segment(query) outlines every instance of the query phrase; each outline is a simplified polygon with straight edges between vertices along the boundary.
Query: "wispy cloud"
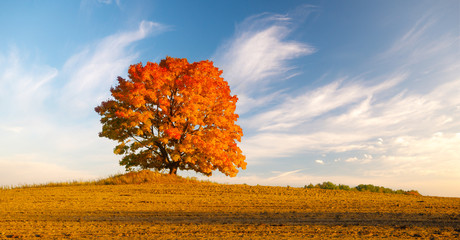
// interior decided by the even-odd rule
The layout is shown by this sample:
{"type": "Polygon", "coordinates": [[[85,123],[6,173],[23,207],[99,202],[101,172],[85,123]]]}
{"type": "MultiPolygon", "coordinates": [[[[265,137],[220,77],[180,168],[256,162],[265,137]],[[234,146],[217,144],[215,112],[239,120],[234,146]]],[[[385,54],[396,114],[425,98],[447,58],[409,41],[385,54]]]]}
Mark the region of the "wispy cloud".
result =
{"type": "MultiPolygon", "coordinates": [[[[375,96],[370,98],[365,96],[361,101],[342,103],[347,106],[345,111],[330,113],[334,108],[329,108],[327,103],[324,108],[324,116],[314,119],[300,109],[309,104],[297,105],[293,104],[291,108],[280,107],[278,111],[285,111],[276,116],[271,112],[260,114],[251,119],[252,123],[246,124],[255,128],[278,118],[284,120],[278,122],[276,127],[270,128],[262,127],[260,133],[243,139],[244,149],[249,159],[284,157],[292,156],[304,151],[312,150],[322,152],[345,152],[357,150],[367,151],[371,154],[389,154],[395,146],[382,146],[384,141],[402,135],[429,137],[436,131],[445,130],[452,133],[460,132],[458,121],[460,117],[460,100],[454,89],[459,89],[460,81],[452,81],[435,89],[431,93],[424,95],[399,94],[389,99],[380,99],[375,96]],[[291,118],[283,116],[291,114],[291,118]]],[[[343,95],[361,95],[353,88],[347,88],[350,92],[343,95]]],[[[362,86],[356,88],[362,90],[367,88],[362,86]]],[[[454,148],[454,144],[445,146],[454,148]]]]}
{"type": "MultiPolygon", "coordinates": [[[[9,171],[1,171],[0,178],[0,182],[2,186],[15,186],[23,184],[33,184],[53,182],[71,181],[80,180],[94,180],[98,178],[98,176],[90,173],[69,169],[56,164],[32,161],[16,160],[4,160],[0,159],[0,163],[3,169],[7,169],[9,171]]],[[[20,159],[24,159],[23,155],[20,159]]]]}
{"type": "Polygon", "coordinates": [[[99,138],[97,134],[100,130],[100,124],[94,113],[94,107],[110,95],[109,89],[118,75],[125,74],[127,67],[134,62],[138,54],[133,47],[135,43],[163,30],[163,25],[143,20],[135,30],[116,33],[93,43],[68,59],[61,70],[27,58],[27,54],[12,47],[7,55],[0,55],[0,118],[0,145],[7,147],[0,152],[0,162],[3,166],[0,170],[0,184],[34,183],[82,178],[87,179],[97,175],[105,175],[108,168],[114,171],[121,169],[117,163],[117,158],[111,154],[113,145],[109,141],[99,138]],[[92,112],[94,117],[88,117],[92,112]]]}
{"type": "Polygon", "coordinates": [[[273,109],[261,114],[257,115],[249,120],[255,125],[251,127],[257,127],[261,131],[265,130],[276,131],[280,131],[292,128],[311,120],[316,117],[320,116],[333,110],[361,102],[360,107],[366,107],[363,103],[369,102],[372,97],[380,92],[395,86],[406,78],[406,74],[401,74],[390,78],[382,83],[374,86],[367,87],[362,84],[356,83],[349,83],[346,79],[338,80],[320,88],[308,91],[304,94],[294,97],[287,97],[284,102],[273,109]]]}
{"type": "MultiPolygon", "coordinates": [[[[292,42],[282,41],[287,34],[274,34],[281,29],[288,34],[291,30],[287,15],[262,15],[247,19],[246,23],[262,18],[262,24],[246,24],[247,28],[237,29],[237,34],[223,47],[217,53],[217,60],[222,61],[227,79],[241,99],[242,113],[246,113],[255,107],[260,107],[258,111],[244,116],[240,122],[248,134],[243,139],[242,148],[246,155],[250,166],[258,165],[271,159],[293,157],[305,153],[332,153],[343,154],[343,161],[331,161],[331,164],[366,164],[366,174],[374,173],[383,166],[390,170],[385,173],[398,172],[411,155],[403,152],[393,142],[401,136],[412,136],[418,144],[412,144],[413,152],[421,151],[425,144],[430,144],[431,137],[435,132],[444,131],[449,135],[455,134],[458,129],[460,102],[454,89],[458,89],[458,80],[452,72],[459,72],[456,64],[436,65],[429,73],[443,80],[432,89],[421,93],[416,89],[408,89],[406,83],[429,77],[417,71],[417,66],[428,65],[445,54],[447,49],[452,49],[459,40],[448,34],[444,37],[442,47],[434,47],[432,39],[426,36],[437,22],[427,17],[421,19],[388,49],[382,54],[387,60],[391,59],[389,71],[376,75],[369,71],[365,74],[349,73],[348,77],[334,79],[323,86],[311,89],[306,87],[304,92],[294,96],[286,89],[275,91],[269,88],[276,81],[282,81],[283,73],[294,72],[295,66],[290,66],[288,60],[313,53],[315,50],[307,44],[297,42],[288,49],[297,49],[282,57],[273,53],[277,46],[292,42]],[[262,61],[260,56],[278,56],[273,58],[268,57],[262,61]],[[401,65],[392,68],[399,58],[401,65]],[[405,64],[407,59],[413,59],[412,64],[405,64]],[[271,71],[274,65],[279,72],[271,71]],[[256,47],[254,41],[263,43],[256,47]],[[416,60],[417,56],[423,56],[423,59],[416,60]],[[400,165],[393,163],[400,160],[400,165]],[[391,165],[388,159],[394,160],[391,165]],[[266,45],[274,47],[262,47],[266,45]]],[[[414,168],[409,172],[422,174],[428,165],[412,161],[414,168]]],[[[427,162],[437,160],[435,148],[432,153],[426,155],[427,162]]],[[[441,161],[448,162],[458,156],[444,154],[441,161]]],[[[321,165],[326,162],[322,159],[310,161],[321,165]]],[[[447,143],[449,153],[455,146],[447,143]]],[[[437,165],[440,172],[444,172],[445,168],[437,165]]],[[[453,169],[457,169],[455,165],[448,164],[453,169]]]]}
{"type": "Polygon", "coordinates": [[[281,178],[297,173],[303,170],[304,169],[296,169],[298,170],[289,171],[281,173],[280,173],[276,176],[268,178],[267,180],[270,181],[281,178]]]}
{"type": "Polygon", "coordinates": [[[293,68],[287,64],[287,60],[293,59],[303,55],[311,54],[315,51],[314,48],[306,44],[293,41],[286,41],[285,39],[290,32],[289,24],[290,18],[284,15],[264,14],[249,18],[239,25],[234,38],[216,52],[218,57],[216,60],[225,71],[225,76],[237,92],[246,91],[252,91],[249,88],[257,84],[266,85],[269,78],[274,76],[279,77],[293,68]]]}
{"type": "Polygon", "coordinates": [[[42,64],[34,63],[29,59],[15,47],[11,47],[6,56],[0,55],[0,107],[1,105],[4,113],[9,113],[14,112],[18,114],[26,114],[32,111],[38,111],[42,109],[43,101],[50,95],[50,82],[58,75],[58,70],[49,66],[42,64]]]}
{"type": "Polygon", "coordinates": [[[18,133],[22,131],[23,129],[23,127],[13,126],[15,125],[11,126],[7,126],[3,125],[4,126],[0,126],[0,130],[9,131],[9,132],[18,133]]]}
{"type": "Polygon", "coordinates": [[[118,5],[120,5],[120,0],[97,0],[97,2],[105,4],[112,4],[114,2],[118,5]]]}
{"type": "MultiPolygon", "coordinates": [[[[453,178],[460,176],[460,157],[458,153],[458,138],[460,131],[460,96],[457,91],[460,87],[458,56],[454,55],[458,49],[459,37],[449,33],[444,34],[441,39],[433,38],[432,30],[436,28],[437,21],[428,16],[419,20],[378,57],[383,61],[374,64],[378,71],[349,72],[346,77],[332,78],[328,74],[329,82],[320,87],[310,88],[306,86],[304,92],[294,96],[288,89],[278,92],[272,91],[273,76],[279,77],[295,68],[287,60],[313,53],[314,49],[303,43],[296,43],[297,50],[280,62],[280,72],[269,71],[265,66],[275,66],[260,60],[258,56],[272,56],[272,48],[244,48],[254,39],[266,39],[253,34],[240,34],[219,50],[227,70],[227,78],[243,96],[243,103],[251,106],[244,106],[245,112],[255,106],[260,106],[259,110],[245,116],[240,120],[247,134],[243,139],[242,148],[248,159],[248,166],[253,166],[283,158],[299,164],[300,160],[291,159],[308,153],[311,159],[304,159],[309,162],[330,167],[334,165],[357,168],[362,177],[383,178],[391,177],[402,178],[409,176],[419,179],[427,176],[453,178]],[[266,95],[271,94],[277,99],[258,100],[260,91],[266,95]],[[245,61],[239,56],[253,60],[246,69],[245,61]],[[236,49],[246,49],[243,54],[236,49]],[[419,85],[432,86],[425,89],[419,85]],[[250,49],[258,49],[254,53],[250,49]]],[[[288,20],[282,15],[271,16],[282,22],[288,20]]],[[[277,45],[283,41],[266,41],[270,45],[277,45]]],[[[282,25],[286,33],[290,31],[289,25],[282,25]]],[[[276,25],[270,18],[269,23],[276,25]]],[[[273,176],[269,180],[276,180],[273,176]]]]}
{"type": "Polygon", "coordinates": [[[458,68],[458,52],[460,37],[456,31],[442,31],[438,30],[447,27],[442,25],[447,23],[441,21],[440,16],[434,16],[429,10],[427,13],[413,24],[403,35],[395,40],[388,49],[377,56],[380,64],[385,62],[394,64],[394,68],[413,68],[424,69],[420,72],[427,76],[432,76],[440,70],[448,69],[449,66],[458,68]]]}
{"type": "Polygon", "coordinates": [[[403,135],[391,138],[381,147],[385,148],[385,154],[379,156],[376,160],[384,164],[386,167],[382,169],[373,169],[365,172],[366,175],[375,176],[381,176],[394,177],[408,175],[421,177],[426,176],[449,178],[458,178],[460,175],[460,151],[457,150],[460,145],[460,131],[456,133],[446,133],[438,132],[426,137],[424,136],[403,135]]]}
{"type": "Polygon", "coordinates": [[[108,89],[115,81],[117,76],[124,75],[128,66],[138,57],[138,54],[132,50],[132,44],[153,34],[158,33],[164,30],[166,26],[157,23],[146,21],[142,21],[137,30],[133,31],[123,32],[109,36],[91,46],[86,47],[85,49],[67,60],[63,69],[63,77],[68,77],[69,79],[63,90],[62,95],[61,102],[71,106],[72,111],[84,110],[91,109],[103,100],[108,97],[108,89]]]}
{"type": "Polygon", "coordinates": [[[288,64],[289,60],[314,53],[315,48],[307,44],[294,41],[287,39],[291,31],[292,20],[289,15],[270,14],[266,13],[248,18],[238,25],[234,37],[216,51],[214,59],[218,66],[224,69],[224,77],[230,84],[232,88],[232,92],[242,97],[239,106],[243,106],[244,112],[253,107],[260,105],[261,101],[268,100],[257,99],[260,93],[264,92],[264,88],[268,86],[270,82],[283,80],[296,75],[295,66],[288,64]]]}
{"type": "Polygon", "coordinates": [[[91,13],[94,8],[103,5],[112,5],[114,2],[118,8],[121,8],[121,0],[81,0],[80,3],[80,9],[81,11],[85,11],[87,13],[91,13]]]}
{"type": "Polygon", "coordinates": [[[314,161],[318,164],[324,165],[324,161],[320,159],[318,159],[314,161]]]}
{"type": "Polygon", "coordinates": [[[414,50],[411,54],[410,51],[415,48],[421,48],[420,44],[422,44],[421,40],[428,35],[426,33],[429,28],[435,24],[436,20],[429,16],[429,14],[427,14],[417,21],[405,34],[395,41],[389,49],[380,55],[381,58],[385,58],[397,56],[402,57],[400,56],[407,57],[413,54],[414,50]]]}

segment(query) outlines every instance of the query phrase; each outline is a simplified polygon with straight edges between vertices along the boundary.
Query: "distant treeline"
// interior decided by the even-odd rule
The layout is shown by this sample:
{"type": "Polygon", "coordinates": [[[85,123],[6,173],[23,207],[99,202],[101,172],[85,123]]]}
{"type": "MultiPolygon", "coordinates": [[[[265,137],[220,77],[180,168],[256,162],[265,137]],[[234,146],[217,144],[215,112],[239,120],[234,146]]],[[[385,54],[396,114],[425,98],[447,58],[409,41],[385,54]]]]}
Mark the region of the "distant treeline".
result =
{"type": "Polygon", "coordinates": [[[337,190],[366,191],[370,192],[387,193],[399,194],[414,195],[421,195],[415,190],[411,190],[407,191],[399,189],[400,190],[395,190],[388,188],[387,188],[380,186],[376,186],[369,184],[361,184],[357,186],[352,188],[347,185],[343,185],[341,184],[337,185],[331,182],[322,182],[324,183],[313,185],[311,182],[309,185],[305,185],[304,188],[315,188],[324,189],[337,190]]]}

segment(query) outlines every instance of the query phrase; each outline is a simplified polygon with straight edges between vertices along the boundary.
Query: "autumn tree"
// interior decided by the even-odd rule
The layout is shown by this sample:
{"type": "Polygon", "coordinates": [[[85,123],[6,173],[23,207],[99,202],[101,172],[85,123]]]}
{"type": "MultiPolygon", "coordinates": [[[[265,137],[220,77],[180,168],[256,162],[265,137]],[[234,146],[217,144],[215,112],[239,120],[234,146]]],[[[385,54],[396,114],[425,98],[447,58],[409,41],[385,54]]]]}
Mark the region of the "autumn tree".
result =
{"type": "Polygon", "coordinates": [[[169,170],[169,174],[176,174],[178,169],[183,170],[193,170],[208,176],[212,175],[212,171],[217,169],[228,176],[235,176],[238,172],[237,168],[245,169],[246,165],[245,158],[237,144],[243,135],[242,129],[236,123],[238,116],[235,112],[237,97],[231,95],[228,83],[221,77],[222,71],[215,67],[211,61],[199,61],[191,64],[185,59],[167,57],[158,64],[149,62],[144,67],[142,63],[130,65],[128,79],[118,78],[118,85],[110,89],[113,98],[103,102],[94,109],[101,116],[102,130],[98,136],[118,141],[118,145],[114,149],[115,154],[124,155],[119,163],[129,170],[135,167],[146,169],[169,170]]]}

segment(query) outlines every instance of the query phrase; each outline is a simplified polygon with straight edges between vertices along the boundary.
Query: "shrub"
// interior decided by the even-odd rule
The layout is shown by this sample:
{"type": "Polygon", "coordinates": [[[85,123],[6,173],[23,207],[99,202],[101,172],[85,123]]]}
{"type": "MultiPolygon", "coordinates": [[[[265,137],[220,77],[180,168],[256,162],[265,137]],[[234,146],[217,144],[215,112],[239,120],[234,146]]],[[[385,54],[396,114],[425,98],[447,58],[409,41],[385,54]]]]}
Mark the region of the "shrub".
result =
{"type": "Polygon", "coordinates": [[[399,189],[401,190],[394,190],[380,186],[376,186],[371,184],[359,184],[358,186],[351,188],[349,186],[340,184],[339,185],[335,185],[334,183],[327,181],[329,182],[322,182],[324,183],[313,185],[311,182],[308,186],[306,185],[305,184],[304,188],[316,188],[333,190],[360,191],[376,192],[381,193],[405,194],[408,195],[420,196],[422,195],[415,190],[406,191],[399,189]]]}
{"type": "Polygon", "coordinates": [[[323,183],[319,185],[321,189],[326,189],[335,190],[339,188],[334,184],[331,182],[323,182],[323,183]]]}

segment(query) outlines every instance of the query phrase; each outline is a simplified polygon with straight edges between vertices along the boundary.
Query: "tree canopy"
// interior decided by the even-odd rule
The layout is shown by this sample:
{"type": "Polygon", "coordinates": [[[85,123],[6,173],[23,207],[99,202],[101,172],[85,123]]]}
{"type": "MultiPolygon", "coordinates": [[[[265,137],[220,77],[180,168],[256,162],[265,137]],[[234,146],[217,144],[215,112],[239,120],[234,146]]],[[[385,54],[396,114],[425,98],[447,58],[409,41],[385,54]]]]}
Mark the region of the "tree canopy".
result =
{"type": "Polygon", "coordinates": [[[129,66],[128,79],[118,77],[118,85],[110,89],[113,98],[102,103],[94,109],[101,116],[102,130],[98,136],[118,141],[118,145],[114,149],[115,154],[123,155],[120,164],[128,170],[137,167],[144,169],[155,169],[159,170],[168,169],[170,174],[176,174],[178,169],[183,170],[192,170],[210,176],[213,170],[217,170],[229,176],[235,176],[238,172],[237,168],[246,169],[245,157],[237,144],[243,135],[241,127],[236,124],[238,117],[235,113],[237,97],[231,94],[229,85],[221,76],[222,72],[208,60],[190,63],[185,59],[166,57],[159,64],[148,62],[144,67],[141,63],[129,66]]]}

